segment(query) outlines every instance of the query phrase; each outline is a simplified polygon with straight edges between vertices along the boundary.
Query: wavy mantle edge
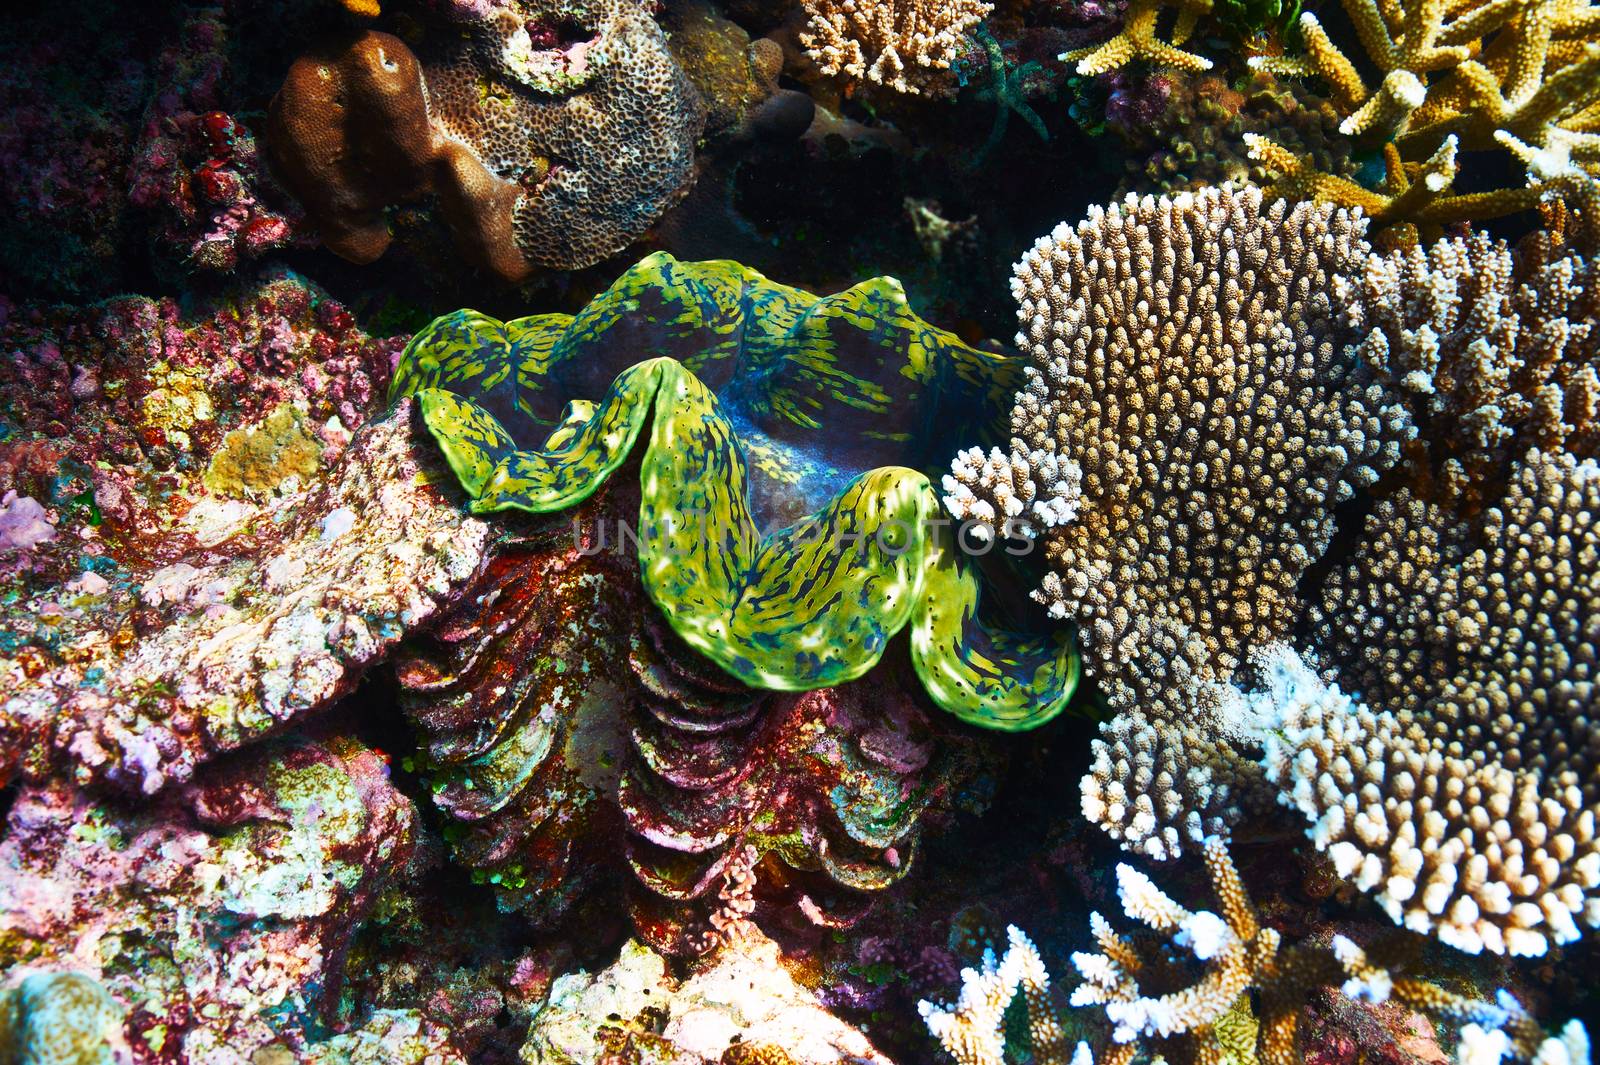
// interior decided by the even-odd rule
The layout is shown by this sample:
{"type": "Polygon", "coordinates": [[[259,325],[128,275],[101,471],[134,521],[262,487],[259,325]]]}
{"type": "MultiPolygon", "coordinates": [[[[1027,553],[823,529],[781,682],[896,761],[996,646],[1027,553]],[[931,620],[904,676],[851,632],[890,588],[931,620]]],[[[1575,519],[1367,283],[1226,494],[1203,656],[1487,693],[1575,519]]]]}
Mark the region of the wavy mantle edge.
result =
{"type": "Polygon", "coordinates": [[[716,397],[692,372],[672,358],[655,358],[619,373],[602,401],[572,400],[541,448],[521,450],[493,414],[469,399],[410,377],[397,395],[416,394],[427,426],[479,515],[513,509],[535,514],[555,513],[585,501],[625,462],[647,423],[651,433],[640,463],[639,566],[645,590],[677,634],[694,649],[750,687],[784,691],[814,690],[860,678],[879,662],[892,637],[909,624],[913,666],[933,702],[965,722],[990,729],[1021,732],[1045,724],[1068,705],[1080,679],[1081,664],[1069,632],[1033,637],[988,628],[977,619],[978,581],[958,559],[953,536],[928,477],[905,467],[883,467],[861,474],[828,504],[802,521],[761,538],[749,509],[747,459],[716,397]]]}

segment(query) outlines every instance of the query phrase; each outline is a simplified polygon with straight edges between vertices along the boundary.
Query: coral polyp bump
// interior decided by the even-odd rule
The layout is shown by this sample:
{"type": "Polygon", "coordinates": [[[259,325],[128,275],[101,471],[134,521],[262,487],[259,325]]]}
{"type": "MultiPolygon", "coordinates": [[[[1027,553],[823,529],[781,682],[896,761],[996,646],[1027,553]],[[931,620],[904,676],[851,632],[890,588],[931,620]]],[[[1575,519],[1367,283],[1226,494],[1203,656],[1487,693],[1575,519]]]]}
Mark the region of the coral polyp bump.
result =
{"type": "Polygon", "coordinates": [[[471,311],[441,318],[411,341],[398,368],[391,394],[416,396],[426,422],[480,515],[510,509],[546,514],[579,504],[622,467],[641,440],[638,551],[644,587],[680,638],[747,685],[776,690],[811,690],[857,679],[878,663],[896,632],[910,627],[912,661],[928,693],[941,707],[979,725],[1015,730],[1034,727],[1063,710],[1076,685],[1078,662],[1066,634],[1027,638],[978,622],[978,579],[964,564],[927,475],[902,464],[925,456],[929,427],[967,422],[1016,371],[1005,359],[975,350],[914,317],[897,283],[883,278],[821,300],[729,263],[686,264],[659,253],[641,262],[577,317],[543,316],[503,323],[471,311]],[[684,361],[663,355],[623,368],[602,394],[595,386],[613,366],[641,351],[683,351],[684,361]],[[762,527],[797,511],[803,518],[763,534],[762,527]],[[863,418],[870,428],[845,436],[839,429],[863,418]]]}

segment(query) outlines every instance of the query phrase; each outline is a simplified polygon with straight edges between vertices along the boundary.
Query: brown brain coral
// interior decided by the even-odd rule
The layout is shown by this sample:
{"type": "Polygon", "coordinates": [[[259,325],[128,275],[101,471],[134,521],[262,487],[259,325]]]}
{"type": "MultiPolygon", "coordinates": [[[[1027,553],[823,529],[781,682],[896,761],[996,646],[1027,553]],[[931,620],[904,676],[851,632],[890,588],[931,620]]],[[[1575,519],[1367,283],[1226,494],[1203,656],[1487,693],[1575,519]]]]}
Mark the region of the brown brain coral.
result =
{"type": "Polygon", "coordinates": [[[698,95],[669,52],[662,31],[635,0],[506,0],[441,30],[421,61],[397,37],[372,31],[316,49],[293,64],[271,111],[272,150],[278,165],[316,220],[330,249],[354,262],[371,262],[391,243],[385,209],[432,192],[463,253],[504,281],[522,281],[537,267],[572,269],[587,266],[627,246],[688,188],[704,116],[698,95]]]}
{"type": "MultiPolygon", "coordinates": [[[[1232,747],[1249,739],[1229,682],[1251,647],[1282,637],[1300,613],[1295,584],[1333,535],[1332,507],[1397,461],[1411,428],[1404,410],[1344,349],[1345,332],[1327,298],[1331,279],[1359,268],[1367,253],[1361,216],[1326,206],[1264,206],[1260,191],[1211,189],[1170,199],[1131,198],[1040,241],[1019,264],[1014,282],[1031,368],[1013,413],[1013,455],[1053,452],[1083,470],[1076,516],[1043,534],[1050,571],[1037,595],[1056,615],[1078,623],[1085,662],[1121,716],[1106,726],[1084,786],[1084,812],[1126,845],[1169,856],[1237,815],[1238,779],[1256,772],[1232,747]]],[[[954,491],[949,502],[963,515],[973,509],[954,491]]],[[[986,488],[975,482],[964,487],[981,499],[986,488]]]]}

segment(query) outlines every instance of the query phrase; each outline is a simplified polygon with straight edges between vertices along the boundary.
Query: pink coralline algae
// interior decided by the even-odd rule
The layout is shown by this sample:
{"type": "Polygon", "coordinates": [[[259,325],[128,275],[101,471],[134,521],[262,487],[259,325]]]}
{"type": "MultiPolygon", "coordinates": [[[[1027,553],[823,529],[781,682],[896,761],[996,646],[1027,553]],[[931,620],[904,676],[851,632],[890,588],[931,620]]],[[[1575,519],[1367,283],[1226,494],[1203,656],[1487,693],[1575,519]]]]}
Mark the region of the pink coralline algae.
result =
{"type": "Polygon", "coordinates": [[[228,66],[225,50],[227,30],[221,8],[202,8],[190,16],[180,30],[180,40],[163,52],[157,63],[157,78],[162,86],[147,106],[129,175],[128,202],[153,213],[158,258],[175,260],[192,269],[223,273],[297,241],[303,228],[303,214],[267,171],[252,132],[225,109],[228,66]]]}
{"type": "MultiPolygon", "coordinates": [[[[414,807],[390,783],[385,758],[349,739],[331,739],[264,746],[243,759],[209,768],[187,785],[136,811],[106,802],[61,782],[22,788],[11,808],[0,848],[0,960],[22,972],[72,972],[99,982],[125,1012],[123,1036],[135,1062],[205,1062],[216,1065],[277,1060],[325,1060],[312,1040],[334,1016],[350,935],[413,846],[414,807]]],[[[341,1039],[347,1044],[382,1035],[371,1030],[341,1039]]],[[[396,1019],[377,1018],[385,1032],[396,1019]]]]}
{"type": "Polygon", "coordinates": [[[8,435],[0,444],[0,490],[38,499],[57,534],[25,554],[0,555],[12,593],[0,608],[0,779],[70,769],[80,781],[103,780],[148,793],[189,776],[198,763],[278,729],[296,715],[327,705],[478,569],[489,540],[486,525],[462,513],[437,454],[413,433],[409,404],[353,432],[377,410],[394,345],[363,336],[340,306],[293,279],[271,282],[233,303],[184,319],[172,303],[125,299],[57,318],[39,314],[7,322],[0,376],[8,435]]]}
{"type": "Polygon", "coordinates": [[[55,530],[44,507],[30,496],[20,496],[13,490],[7,492],[0,500],[0,552],[27,550],[55,538],[55,530]]]}

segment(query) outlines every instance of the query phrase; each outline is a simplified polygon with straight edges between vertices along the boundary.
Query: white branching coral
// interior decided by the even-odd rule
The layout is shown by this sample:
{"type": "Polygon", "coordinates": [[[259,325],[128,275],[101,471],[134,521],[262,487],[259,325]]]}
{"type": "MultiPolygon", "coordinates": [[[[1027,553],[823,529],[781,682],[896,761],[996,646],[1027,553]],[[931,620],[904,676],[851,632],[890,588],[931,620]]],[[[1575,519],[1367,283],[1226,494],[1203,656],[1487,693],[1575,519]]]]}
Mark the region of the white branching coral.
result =
{"type": "Polygon", "coordinates": [[[799,39],[809,55],[826,74],[843,74],[877,83],[904,94],[938,93],[932,75],[949,68],[972,30],[990,14],[993,5],[986,0],[803,0],[809,20],[799,39]]]}
{"type": "Polygon", "coordinates": [[[1600,696],[1596,660],[1600,642],[1600,464],[1532,450],[1516,467],[1500,502],[1466,522],[1405,492],[1374,509],[1365,541],[1348,565],[1331,574],[1315,616],[1320,663],[1361,702],[1325,683],[1286,649],[1270,650],[1260,661],[1265,693],[1281,717],[1265,764],[1283,802],[1308,817],[1312,841],[1399,923],[1467,951],[1538,955],[1600,924],[1600,696]]]}
{"type": "Polygon", "coordinates": [[[1132,1044],[1141,1039],[1165,1040],[1184,1035],[1199,1048],[1217,1045],[1212,1028],[1227,1013],[1242,993],[1275,965],[1280,943],[1278,932],[1261,926],[1222,840],[1215,836],[1207,838],[1203,850],[1224,915],[1186,909],[1155,885],[1146,875],[1123,863],[1116,868],[1120,897],[1125,913],[1191,955],[1202,967],[1199,979],[1153,995],[1140,981],[1154,975],[1156,982],[1171,983],[1175,967],[1145,956],[1132,940],[1122,936],[1098,913],[1090,914],[1091,929],[1102,952],[1073,954],[1072,961],[1085,981],[1074,990],[1070,1002],[1075,1006],[1100,1005],[1114,1025],[1113,1043],[1132,1044]]]}
{"type": "Polygon", "coordinates": [[[1054,615],[1077,623],[1085,663],[1120,716],[1105,727],[1083,789],[1084,813],[1131,849],[1166,858],[1237,819],[1259,772],[1253,750],[1257,738],[1230,683],[1249,648],[1283,637],[1301,612],[1295,585],[1333,536],[1332,508],[1397,461],[1412,428],[1400,402],[1345,347],[1355,336],[1329,302],[1332,279],[1360,271],[1369,252],[1360,215],[1317,204],[1263,206],[1260,190],[1210,189],[1169,199],[1131,198],[1044,237],[1017,265],[1014,281],[1029,379],[1012,408],[1012,459],[981,467],[969,451],[952,471],[954,507],[1001,519],[1043,493],[1019,488],[1015,456],[1053,455],[1057,471],[1076,465],[1081,488],[1071,519],[1041,531],[1049,571],[1037,596],[1054,615]]]}
{"type": "MultiPolygon", "coordinates": [[[[1459,1048],[1463,1065],[1506,1060],[1541,1065],[1589,1065],[1587,1033],[1576,1020],[1553,1038],[1505,991],[1492,1003],[1461,996],[1429,983],[1394,973],[1383,955],[1407,955],[1416,937],[1402,932],[1365,948],[1340,935],[1327,946],[1309,940],[1284,946],[1280,932],[1262,925],[1222,839],[1209,836],[1202,847],[1220,912],[1189,910],[1128,864],[1118,865],[1119,897],[1126,915],[1146,927],[1140,932],[1124,936],[1096,912],[1089,919],[1100,952],[1075,952],[1071,961],[1084,980],[1070,995],[1073,1007],[1101,1006],[1113,1026],[1110,1042],[1098,1060],[1104,1065],[1128,1065],[1140,1050],[1158,1059],[1222,1062],[1229,1050],[1223,1027],[1244,1002],[1256,1016],[1253,1054],[1264,1065],[1302,1065],[1296,1041],[1300,1011],[1317,988],[1339,984],[1348,995],[1373,1003],[1394,1001],[1432,1017],[1465,1024],[1459,1048]]],[[[958,1005],[948,1010],[923,1001],[919,1007],[931,1031],[961,1065],[1004,1065],[1003,1015],[1019,987],[1027,994],[1032,1060],[1038,1065],[1067,1065],[1067,1043],[1061,1026],[1049,1012],[1048,977],[1028,937],[1011,927],[1009,948],[1000,963],[988,952],[981,970],[965,969],[958,1005]]],[[[1079,1042],[1070,1065],[1095,1065],[1091,1047],[1079,1042]]]]}
{"type": "MultiPolygon", "coordinates": [[[[923,999],[917,1007],[929,1030],[961,1065],[1004,1065],[1003,1015],[1019,990],[1026,1000],[1031,1051],[1036,1065],[1068,1065],[1066,1038],[1049,1000],[1049,975],[1031,940],[1019,929],[1011,925],[1007,930],[1009,947],[998,962],[991,950],[985,952],[980,969],[964,968],[958,999],[953,1007],[944,1007],[923,999]]],[[[1081,1065],[1089,1049],[1080,1043],[1071,1065],[1081,1065]]]]}
{"type": "Polygon", "coordinates": [[[987,541],[998,531],[1004,535],[1034,539],[1040,530],[1065,524],[1075,516],[1081,485],[1081,471],[1073,461],[1044,450],[1027,450],[1016,441],[1009,456],[994,447],[987,456],[976,446],[958,453],[952,464],[952,472],[943,476],[944,502],[954,517],[972,522],[973,537],[987,541]]]}

